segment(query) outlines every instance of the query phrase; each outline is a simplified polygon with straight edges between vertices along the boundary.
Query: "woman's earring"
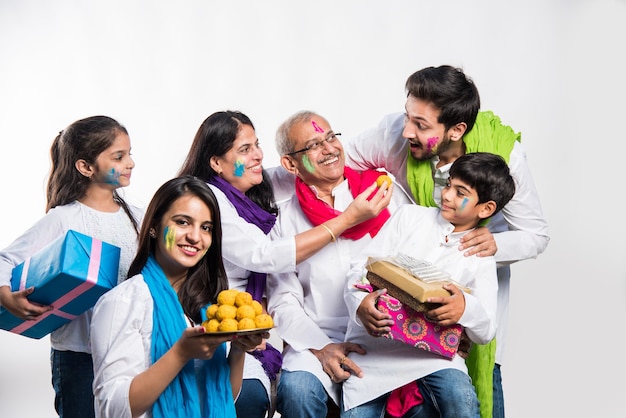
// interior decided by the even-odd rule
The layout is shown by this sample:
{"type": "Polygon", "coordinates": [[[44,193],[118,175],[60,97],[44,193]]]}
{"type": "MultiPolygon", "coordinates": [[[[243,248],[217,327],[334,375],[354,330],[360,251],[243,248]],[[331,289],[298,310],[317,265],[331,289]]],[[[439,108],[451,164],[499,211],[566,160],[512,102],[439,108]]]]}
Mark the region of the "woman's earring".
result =
{"type": "Polygon", "coordinates": [[[150,229],[149,234],[150,237],[152,238],[156,238],[156,231],[154,229],[150,229]]]}

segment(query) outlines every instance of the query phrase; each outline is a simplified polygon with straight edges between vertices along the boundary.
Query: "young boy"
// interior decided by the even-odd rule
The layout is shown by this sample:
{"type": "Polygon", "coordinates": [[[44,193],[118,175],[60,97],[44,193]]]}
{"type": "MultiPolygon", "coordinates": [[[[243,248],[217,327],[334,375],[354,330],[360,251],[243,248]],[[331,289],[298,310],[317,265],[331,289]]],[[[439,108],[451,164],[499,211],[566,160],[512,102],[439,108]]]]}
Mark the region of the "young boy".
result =
{"type": "Polygon", "coordinates": [[[494,154],[477,152],[460,156],[451,167],[449,179],[441,194],[441,208],[432,208],[413,205],[405,205],[391,217],[379,233],[352,264],[352,269],[348,274],[345,298],[351,317],[345,341],[360,344],[368,354],[360,355],[353,353],[349,356],[362,370],[361,377],[353,375],[343,385],[343,406],[342,417],[381,417],[384,412],[390,393],[416,381],[424,401],[420,403],[417,391],[412,406],[405,411],[405,418],[421,414],[448,417],[480,417],[479,403],[464,361],[458,354],[450,360],[398,341],[378,337],[390,332],[391,316],[375,309],[376,298],[386,290],[382,289],[368,294],[353,287],[365,274],[366,257],[387,257],[402,253],[414,258],[428,261],[447,273],[456,282],[470,289],[472,293],[465,293],[452,284],[444,286],[451,296],[432,298],[427,302],[442,304],[437,308],[426,312],[427,317],[443,326],[458,324],[462,325],[470,340],[478,344],[485,344],[494,338],[496,330],[497,278],[494,257],[466,257],[458,249],[460,238],[503,208],[515,193],[515,184],[504,158],[494,154]]]}

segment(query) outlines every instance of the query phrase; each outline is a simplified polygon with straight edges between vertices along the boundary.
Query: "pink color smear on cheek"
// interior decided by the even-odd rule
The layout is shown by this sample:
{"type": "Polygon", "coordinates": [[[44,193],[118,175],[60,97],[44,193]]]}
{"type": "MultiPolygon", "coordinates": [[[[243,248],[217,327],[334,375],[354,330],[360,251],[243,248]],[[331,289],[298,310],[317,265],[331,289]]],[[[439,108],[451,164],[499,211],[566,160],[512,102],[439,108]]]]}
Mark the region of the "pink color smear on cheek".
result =
{"type": "Polygon", "coordinates": [[[436,146],[439,139],[439,137],[432,137],[427,139],[427,146],[429,150],[431,150],[436,146]]]}
{"type": "Polygon", "coordinates": [[[313,120],[311,121],[313,128],[314,126],[315,131],[318,132],[322,133],[325,131],[315,122],[317,121],[313,120]]]}

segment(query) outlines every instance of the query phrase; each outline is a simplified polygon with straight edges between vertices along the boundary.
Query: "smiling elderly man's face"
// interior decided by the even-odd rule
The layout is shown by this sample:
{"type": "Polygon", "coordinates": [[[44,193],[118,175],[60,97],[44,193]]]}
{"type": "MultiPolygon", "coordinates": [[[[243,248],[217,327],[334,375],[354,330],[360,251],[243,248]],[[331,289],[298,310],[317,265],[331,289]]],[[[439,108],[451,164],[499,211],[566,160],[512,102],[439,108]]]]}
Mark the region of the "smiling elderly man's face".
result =
{"type": "Polygon", "coordinates": [[[292,156],[300,177],[306,184],[318,187],[334,187],[343,181],[345,160],[342,144],[326,120],[320,116],[315,115],[307,121],[294,125],[290,131],[289,136],[293,144],[293,149],[298,150],[292,156]]]}

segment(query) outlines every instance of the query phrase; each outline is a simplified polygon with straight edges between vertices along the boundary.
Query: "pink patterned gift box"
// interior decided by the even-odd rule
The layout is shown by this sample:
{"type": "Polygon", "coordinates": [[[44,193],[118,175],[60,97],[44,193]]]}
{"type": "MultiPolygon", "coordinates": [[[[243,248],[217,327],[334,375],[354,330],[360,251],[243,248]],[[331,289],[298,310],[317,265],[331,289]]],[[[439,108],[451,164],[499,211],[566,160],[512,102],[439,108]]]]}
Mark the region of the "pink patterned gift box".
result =
{"type": "MultiPolygon", "coordinates": [[[[386,338],[401,341],[415,347],[449,359],[453,358],[458,350],[463,329],[462,325],[442,326],[438,325],[427,318],[424,312],[419,312],[403,304],[395,298],[387,294],[382,294],[377,300],[376,305],[379,311],[389,313],[394,321],[391,332],[382,336],[386,338]]],[[[369,284],[358,284],[354,286],[361,290],[371,292],[374,288],[369,284]]]]}
{"type": "Polygon", "coordinates": [[[452,358],[457,352],[463,329],[462,325],[442,326],[438,325],[427,318],[423,312],[418,312],[409,307],[404,305],[396,299],[389,295],[385,294],[379,297],[377,301],[377,307],[380,311],[389,313],[394,321],[394,325],[391,328],[391,332],[383,336],[390,339],[399,340],[414,347],[448,358],[452,358]]]}

